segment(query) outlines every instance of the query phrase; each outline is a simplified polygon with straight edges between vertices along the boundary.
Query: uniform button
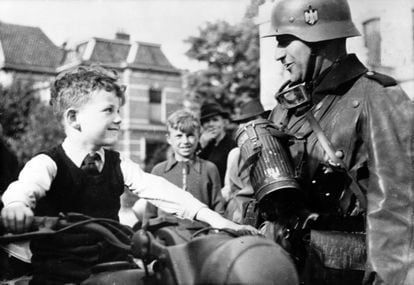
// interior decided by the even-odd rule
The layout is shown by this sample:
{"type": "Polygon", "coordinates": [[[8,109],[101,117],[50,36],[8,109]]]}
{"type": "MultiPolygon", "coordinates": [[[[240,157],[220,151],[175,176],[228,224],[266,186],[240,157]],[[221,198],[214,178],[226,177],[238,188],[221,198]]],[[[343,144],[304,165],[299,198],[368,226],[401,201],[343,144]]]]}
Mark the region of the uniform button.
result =
{"type": "Polygon", "coordinates": [[[289,18],[289,22],[293,23],[295,20],[296,19],[292,16],[290,17],[289,18]]]}
{"type": "Polygon", "coordinates": [[[316,180],[312,180],[312,184],[316,184],[316,180]]]}
{"type": "Polygon", "coordinates": [[[330,196],[330,193],[325,193],[325,196],[328,196],[326,197],[330,196]]]}
{"type": "Polygon", "coordinates": [[[354,100],[353,102],[352,100],[352,106],[355,108],[357,108],[359,105],[360,104],[358,100],[354,100]]]}
{"type": "Polygon", "coordinates": [[[344,156],[344,155],[343,151],[339,150],[335,152],[335,156],[339,158],[343,158],[344,156]]]}
{"type": "Polygon", "coordinates": [[[316,111],[318,110],[322,107],[323,103],[324,102],[320,102],[316,105],[315,110],[316,111]]]}
{"type": "Polygon", "coordinates": [[[365,73],[369,76],[373,76],[374,74],[374,72],[373,71],[369,71],[365,73]]]}

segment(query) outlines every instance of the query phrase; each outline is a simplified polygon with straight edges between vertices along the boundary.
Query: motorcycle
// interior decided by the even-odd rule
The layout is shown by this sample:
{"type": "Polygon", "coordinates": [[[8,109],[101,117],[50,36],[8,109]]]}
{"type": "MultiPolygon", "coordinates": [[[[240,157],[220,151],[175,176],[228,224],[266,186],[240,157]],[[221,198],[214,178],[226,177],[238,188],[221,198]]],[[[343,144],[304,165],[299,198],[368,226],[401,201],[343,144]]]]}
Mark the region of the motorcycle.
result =
{"type": "Polygon", "coordinates": [[[40,236],[45,237],[59,234],[72,230],[100,235],[106,242],[124,252],[128,253],[131,258],[129,261],[117,261],[95,265],[91,270],[91,274],[81,285],[110,284],[175,284],[279,284],[284,285],[299,284],[299,279],[293,262],[287,252],[278,245],[272,241],[260,236],[243,235],[229,229],[216,229],[205,227],[192,233],[189,239],[177,240],[165,238],[172,233],[164,230],[168,227],[177,226],[177,221],[163,220],[158,223],[154,222],[133,230],[109,219],[94,218],[74,213],[70,213],[57,217],[36,217],[32,231],[21,234],[6,233],[0,229],[0,246],[13,242],[26,241],[40,236]]]}

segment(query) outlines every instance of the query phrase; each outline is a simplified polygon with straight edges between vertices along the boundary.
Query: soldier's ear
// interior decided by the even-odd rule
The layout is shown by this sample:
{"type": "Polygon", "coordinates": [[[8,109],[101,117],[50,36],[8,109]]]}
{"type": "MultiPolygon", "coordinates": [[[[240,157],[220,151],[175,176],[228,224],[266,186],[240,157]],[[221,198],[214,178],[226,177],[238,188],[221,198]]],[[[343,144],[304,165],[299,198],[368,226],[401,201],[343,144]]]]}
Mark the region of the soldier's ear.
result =
{"type": "Polygon", "coordinates": [[[66,125],[80,131],[81,129],[80,123],[79,123],[77,114],[78,114],[77,110],[73,108],[70,108],[66,110],[64,114],[64,120],[66,125]]]}

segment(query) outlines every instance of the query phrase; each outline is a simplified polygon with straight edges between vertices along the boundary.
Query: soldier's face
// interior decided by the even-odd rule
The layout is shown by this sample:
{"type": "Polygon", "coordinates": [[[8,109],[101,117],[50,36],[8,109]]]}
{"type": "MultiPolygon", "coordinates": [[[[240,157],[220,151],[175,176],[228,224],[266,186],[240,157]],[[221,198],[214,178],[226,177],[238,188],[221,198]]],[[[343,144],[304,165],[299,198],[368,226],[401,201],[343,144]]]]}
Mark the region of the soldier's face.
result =
{"type": "Polygon", "coordinates": [[[285,69],[289,72],[290,76],[290,80],[294,83],[299,83],[305,81],[306,72],[311,52],[311,48],[303,42],[296,38],[292,36],[278,36],[277,39],[276,55],[276,60],[280,61],[283,65],[285,69]]]}

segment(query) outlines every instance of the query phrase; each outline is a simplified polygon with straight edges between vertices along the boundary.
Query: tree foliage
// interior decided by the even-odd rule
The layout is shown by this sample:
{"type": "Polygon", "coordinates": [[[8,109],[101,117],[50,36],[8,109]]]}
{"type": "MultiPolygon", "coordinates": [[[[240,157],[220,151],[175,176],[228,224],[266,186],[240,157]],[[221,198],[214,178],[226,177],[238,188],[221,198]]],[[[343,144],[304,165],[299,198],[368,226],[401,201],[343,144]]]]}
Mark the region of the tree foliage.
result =
{"type": "Polygon", "coordinates": [[[190,73],[187,78],[187,92],[190,99],[196,101],[215,100],[232,111],[238,99],[243,96],[258,97],[260,92],[259,43],[259,33],[257,25],[253,22],[253,18],[257,13],[258,6],[263,0],[252,0],[241,23],[232,25],[224,21],[208,22],[203,26],[199,28],[199,35],[190,37],[185,41],[191,45],[186,54],[193,59],[206,63],[207,68],[196,72],[190,73]]]}
{"type": "Polygon", "coordinates": [[[63,131],[59,124],[55,120],[51,107],[40,99],[36,91],[33,87],[33,82],[16,80],[8,89],[0,89],[0,96],[1,100],[0,109],[0,122],[3,127],[3,136],[19,158],[20,163],[26,162],[29,158],[43,150],[55,145],[63,139],[63,131]]]}

